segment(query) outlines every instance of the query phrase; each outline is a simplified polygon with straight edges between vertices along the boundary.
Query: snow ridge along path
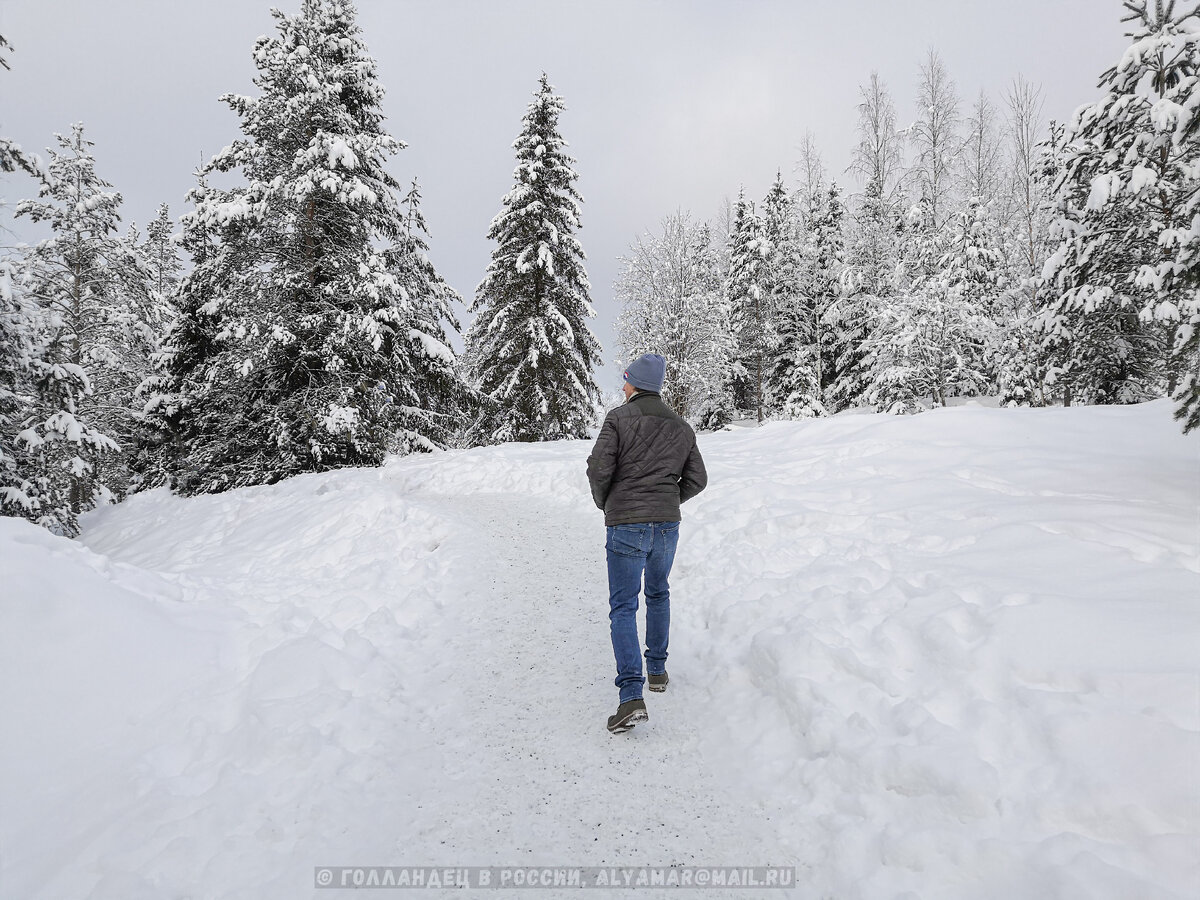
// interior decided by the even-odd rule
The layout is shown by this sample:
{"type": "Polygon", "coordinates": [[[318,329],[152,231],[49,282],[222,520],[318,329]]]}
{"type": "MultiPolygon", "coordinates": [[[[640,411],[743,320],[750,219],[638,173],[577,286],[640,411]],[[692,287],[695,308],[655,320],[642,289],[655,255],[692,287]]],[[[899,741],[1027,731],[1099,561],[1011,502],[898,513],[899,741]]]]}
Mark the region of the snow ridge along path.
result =
{"type": "MultiPolygon", "coordinates": [[[[81,542],[60,540],[23,522],[0,520],[0,560],[5,576],[0,642],[0,897],[335,897],[312,887],[316,865],[795,865],[800,886],[768,896],[859,898],[1185,898],[1200,890],[1200,670],[1200,436],[1180,437],[1166,402],[1135,407],[1058,410],[949,409],[910,418],[851,416],[701,437],[712,487],[686,506],[672,589],[671,688],[647,697],[651,722],[615,737],[603,727],[616,702],[607,618],[602,522],[582,472],[589,444],[515,445],[394,460],[381,470],[346,470],[189,501],[153,491],[87,517],[81,542]]],[[[707,898],[755,893],[706,889],[707,898]]]]}

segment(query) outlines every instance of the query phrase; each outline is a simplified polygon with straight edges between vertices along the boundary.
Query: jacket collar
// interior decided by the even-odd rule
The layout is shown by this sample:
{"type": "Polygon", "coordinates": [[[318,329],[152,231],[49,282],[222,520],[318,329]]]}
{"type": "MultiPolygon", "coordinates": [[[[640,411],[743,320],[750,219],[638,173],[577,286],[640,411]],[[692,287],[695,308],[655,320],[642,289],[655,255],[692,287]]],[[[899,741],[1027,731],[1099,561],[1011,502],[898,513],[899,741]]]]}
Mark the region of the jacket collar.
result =
{"type": "Polygon", "coordinates": [[[638,389],[625,403],[630,403],[642,397],[653,397],[660,398],[660,393],[658,392],[638,389]]]}

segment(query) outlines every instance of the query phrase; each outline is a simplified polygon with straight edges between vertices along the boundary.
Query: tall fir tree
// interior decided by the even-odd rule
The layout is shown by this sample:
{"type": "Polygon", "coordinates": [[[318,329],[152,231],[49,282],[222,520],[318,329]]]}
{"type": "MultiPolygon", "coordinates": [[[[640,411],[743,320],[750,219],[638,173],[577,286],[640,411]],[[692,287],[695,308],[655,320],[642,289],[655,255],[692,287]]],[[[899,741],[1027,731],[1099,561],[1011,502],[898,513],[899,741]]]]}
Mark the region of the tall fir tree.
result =
{"type": "Polygon", "coordinates": [[[1003,300],[1007,286],[1001,233],[993,205],[972,199],[948,224],[947,246],[939,262],[939,276],[945,283],[949,314],[959,324],[946,330],[959,333],[953,367],[945,366],[944,397],[993,393],[997,383],[997,364],[1001,354],[1002,324],[1008,312],[1003,300]]]}
{"type": "Polygon", "coordinates": [[[423,386],[424,398],[412,397],[413,402],[424,400],[430,436],[440,444],[452,443],[467,421],[470,411],[479,406],[479,398],[470,391],[456,370],[457,359],[450,345],[449,331],[462,332],[452,304],[462,302],[460,295],[445,280],[429,258],[429,231],[421,206],[422,194],[415,178],[402,203],[404,211],[404,228],[389,256],[392,268],[407,297],[412,317],[409,332],[411,340],[419,341],[421,353],[414,353],[415,383],[423,386]]]}
{"type": "Polygon", "coordinates": [[[1101,76],[1102,99],[1078,109],[1061,148],[1060,206],[1056,232],[1059,243],[1044,273],[1056,291],[1039,319],[1055,351],[1057,374],[1078,400],[1098,403],[1131,402],[1170,392],[1177,397],[1176,415],[1188,431],[1200,425],[1200,105],[1196,103],[1200,58],[1200,9],[1176,13],[1176,2],[1125,0],[1131,43],[1119,63],[1101,76]]]}
{"type": "MultiPolygon", "coordinates": [[[[12,261],[0,259],[0,514],[20,515],[30,501],[22,489],[25,480],[18,466],[19,449],[17,435],[31,402],[28,381],[34,361],[36,311],[25,299],[15,282],[18,276],[12,261]]],[[[0,173],[14,172],[19,168],[36,175],[36,166],[15,142],[0,135],[0,173]]],[[[0,68],[9,70],[9,64],[4,54],[11,48],[6,38],[0,34],[0,68]]]]}
{"type": "Polygon", "coordinates": [[[880,325],[882,312],[891,304],[900,289],[899,264],[900,240],[903,230],[901,217],[886,197],[883,186],[877,179],[867,183],[866,191],[849,226],[846,240],[845,263],[841,271],[840,288],[837,298],[826,311],[823,318],[830,330],[830,352],[832,372],[827,382],[827,409],[832,412],[864,404],[871,381],[864,359],[867,345],[880,325]]]}
{"type": "Polygon", "coordinates": [[[186,456],[204,446],[216,446],[218,433],[234,421],[228,416],[231,382],[217,383],[215,363],[229,348],[233,334],[222,326],[228,299],[255,268],[247,257],[248,245],[245,234],[250,224],[245,217],[223,218],[211,223],[201,214],[235,192],[213,193],[202,170],[197,175],[197,185],[186,195],[194,210],[181,217],[180,249],[191,257],[192,269],[180,280],[175,318],[154,359],[155,372],[140,388],[146,399],[143,410],[145,453],[161,461],[164,479],[175,488],[185,489],[191,462],[186,456]]]}
{"type": "Polygon", "coordinates": [[[741,190],[734,208],[734,217],[729,239],[729,269],[726,282],[726,290],[738,352],[738,364],[732,373],[735,402],[740,410],[755,410],[759,423],[764,420],[766,400],[765,393],[769,352],[774,343],[769,312],[770,299],[764,289],[766,262],[769,255],[769,246],[764,238],[762,222],[752,202],[746,200],[741,190]]]}
{"type": "Polygon", "coordinates": [[[31,426],[22,433],[28,447],[29,481],[40,498],[41,517],[54,530],[73,535],[77,516],[105,497],[123,493],[128,482],[127,459],[114,451],[128,448],[135,432],[134,390],[148,362],[151,327],[145,301],[146,274],[136,251],[136,231],[125,237],[116,234],[122,196],[96,174],[91,142],[84,139],[82,125],[76,124],[69,138],[58,134],[59,149],[51,152],[39,198],[18,203],[17,214],[48,225],[50,236],[29,248],[22,261],[22,282],[39,311],[42,330],[33,385],[35,400],[31,426]]]}
{"type": "Polygon", "coordinates": [[[25,464],[25,450],[17,434],[25,428],[24,421],[32,406],[31,386],[30,381],[36,362],[34,354],[37,346],[37,311],[24,297],[15,282],[13,265],[7,261],[0,261],[0,514],[20,516],[32,511],[32,500],[26,487],[25,464]]]}
{"type": "Polygon", "coordinates": [[[147,403],[161,383],[163,342],[174,326],[177,315],[176,303],[183,267],[179,252],[179,245],[167,204],[161,204],[147,231],[147,236],[137,249],[147,279],[142,294],[148,328],[143,331],[146,353],[137,372],[142,376],[134,393],[135,443],[130,449],[129,467],[131,471],[130,490],[144,490],[169,483],[172,461],[166,431],[153,412],[147,412],[147,403]]]}
{"type": "Polygon", "coordinates": [[[777,367],[782,349],[782,320],[788,310],[794,309],[800,301],[799,280],[802,249],[802,225],[797,200],[786,188],[781,172],[777,170],[777,175],[763,202],[763,213],[761,223],[764,254],[761,264],[762,277],[760,283],[764,299],[763,316],[767,323],[768,340],[764,349],[764,380],[763,387],[765,407],[774,413],[779,411],[785,395],[781,392],[772,376],[777,367]]]}
{"type": "Polygon", "coordinates": [[[473,386],[488,398],[487,411],[472,434],[475,443],[554,440],[586,437],[595,420],[600,393],[593,374],[602,352],[586,321],[593,316],[583,248],[575,234],[579,230],[582,198],[574,185],[578,177],[558,125],[565,104],[543,73],[514,145],[516,152],[515,184],[502,200],[502,209],[493,220],[487,237],[496,243],[486,275],[477,288],[471,311],[477,315],[466,338],[473,386]]]}
{"type": "Polygon", "coordinates": [[[169,312],[181,281],[183,266],[179,254],[179,243],[174,233],[174,223],[170,216],[168,205],[164,203],[159,206],[155,217],[147,227],[147,236],[140,248],[149,277],[149,287],[155,296],[160,312],[169,312]]]}
{"type": "Polygon", "coordinates": [[[827,410],[833,412],[863,404],[869,381],[863,362],[865,347],[879,319],[881,309],[891,302],[898,289],[899,243],[903,228],[903,210],[906,188],[904,176],[903,135],[897,128],[895,107],[886,86],[874,71],[867,86],[861,86],[856,144],[850,169],[862,179],[863,190],[847,223],[845,263],[841,271],[841,288],[836,301],[825,311],[824,320],[830,331],[830,374],[825,392],[827,410]]]}
{"type": "Polygon", "coordinates": [[[781,172],[777,170],[777,176],[763,201],[761,225],[765,254],[763,258],[761,285],[766,295],[772,298],[772,306],[778,298],[783,299],[796,290],[796,267],[799,256],[799,242],[798,237],[799,211],[794,197],[787,191],[781,172]]]}
{"type": "Polygon", "coordinates": [[[774,359],[771,377],[773,393],[779,398],[780,412],[789,419],[824,415],[828,410],[828,391],[834,379],[836,346],[833,340],[834,334],[826,318],[841,294],[841,273],[844,262],[843,209],[837,184],[831,184],[828,189],[812,191],[806,198],[795,294],[778,312],[779,347],[774,359]]]}
{"type": "Polygon", "coordinates": [[[254,49],[258,98],[228,94],[222,98],[240,118],[243,136],[216,156],[204,172],[242,172],[246,185],[226,190],[197,189],[195,210],[185,218],[185,242],[201,254],[180,295],[181,319],[167,346],[168,367],[175,370],[151,405],[176,420],[180,457],[178,487],[186,493],[213,492],[342,466],[379,464],[390,448],[408,451],[433,449],[440,431],[423,399],[429,372],[452,377],[452,363],[417,325],[418,315],[390,265],[388,247],[407,233],[396,182],[384,167],[388,158],[405,146],[383,129],[383,91],[359,29],[353,4],[344,0],[304,0],[298,16],[274,11],[279,35],[259,38],[254,49]]]}

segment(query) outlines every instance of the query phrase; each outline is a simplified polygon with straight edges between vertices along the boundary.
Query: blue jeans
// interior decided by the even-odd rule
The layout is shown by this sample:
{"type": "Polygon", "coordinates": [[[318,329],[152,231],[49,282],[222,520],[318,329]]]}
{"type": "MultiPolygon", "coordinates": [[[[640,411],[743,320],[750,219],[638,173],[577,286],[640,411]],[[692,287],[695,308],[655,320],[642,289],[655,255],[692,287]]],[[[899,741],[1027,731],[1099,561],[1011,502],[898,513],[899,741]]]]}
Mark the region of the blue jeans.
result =
{"type": "Polygon", "coordinates": [[[646,663],[649,674],[665,673],[670,615],[668,581],[678,541],[678,522],[651,522],[607,527],[606,549],[610,594],[610,618],[611,636],[617,669],[615,683],[619,690],[621,703],[643,697],[642,658],[636,616],[644,572],[646,611],[646,663]]]}

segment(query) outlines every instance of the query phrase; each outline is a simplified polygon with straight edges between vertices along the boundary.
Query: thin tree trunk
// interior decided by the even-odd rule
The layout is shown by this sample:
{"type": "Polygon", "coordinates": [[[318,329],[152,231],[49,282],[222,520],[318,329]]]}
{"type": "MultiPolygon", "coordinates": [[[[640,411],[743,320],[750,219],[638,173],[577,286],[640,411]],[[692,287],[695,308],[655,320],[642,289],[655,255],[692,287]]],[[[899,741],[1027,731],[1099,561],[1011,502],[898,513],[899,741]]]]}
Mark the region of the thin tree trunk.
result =
{"type": "Polygon", "coordinates": [[[755,298],[756,319],[759,329],[759,333],[756,339],[757,349],[757,416],[758,424],[761,425],[763,420],[762,383],[762,331],[763,327],[761,305],[761,298],[755,298]]]}

